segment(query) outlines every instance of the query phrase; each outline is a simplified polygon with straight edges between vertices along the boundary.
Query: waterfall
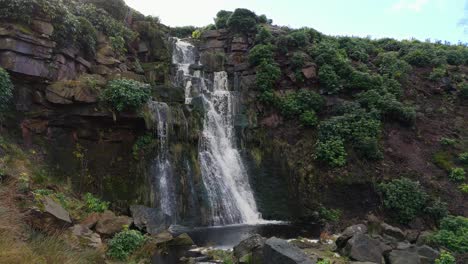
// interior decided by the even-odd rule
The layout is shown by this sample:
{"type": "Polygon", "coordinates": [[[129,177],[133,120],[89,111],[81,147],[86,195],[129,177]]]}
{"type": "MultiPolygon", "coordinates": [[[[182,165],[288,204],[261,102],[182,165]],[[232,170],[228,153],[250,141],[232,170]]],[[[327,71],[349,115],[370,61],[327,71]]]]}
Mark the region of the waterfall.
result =
{"type": "Polygon", "coordinates": [[[228,77],[226,72],[214,72],[213,93],[206,91],[202,94],[206,109],[203,132],[199,149],[199,156],[204,184],[207,191],[211,210],[212,224],[219,225],[241,223],[258,223],[260,218],[249,182],[249,178],[241,157],[239,152],[235,147],[234,119],[238,102],[238,97],[235,93],[228,90],[228,77]]]}
{"type": "Polygon", "coordinates": [[[155,132],[159,143],[159,149],[158,154],[153,163],[151,168],[151,172],[153,180],[153,185],[155,185],[159,195],[158,199],[161,210],[167,217],[173,220],[177,219],[177,210],[174,181],[173,176],[173,169],[170,161],[168,145],[170,129],[171,115],[170,107],[166,103],[151,101],[148,105],[152,113],[153,122],[156,126],[155,132]]]}
{"type": "Polygon", "coordinates": [[[246,223],[251,224],[259,223],[261,220],[249,181],[249,177],[239,152],[235,145],[236,140],[234,126],[235,115],[238,113],[239,97],[236,93],[229,90],[227,72],[215,72],[213,78],[207,79],[204,72],[196,70],[191,73],[190,65],[200,65],[196,58],[196,48],[189,43],[175,38],[174,44],[173,62],[177,67],[177,73],[174,81],[176,85],[185,87],[186,103],[190,104],[193,97],[198,96],[202,99],[205,111],[202,134],[199,144],[199,159],[203,183],[206,191],[210,212],[210,223],[214,225],[220,225],[246,223]]]}

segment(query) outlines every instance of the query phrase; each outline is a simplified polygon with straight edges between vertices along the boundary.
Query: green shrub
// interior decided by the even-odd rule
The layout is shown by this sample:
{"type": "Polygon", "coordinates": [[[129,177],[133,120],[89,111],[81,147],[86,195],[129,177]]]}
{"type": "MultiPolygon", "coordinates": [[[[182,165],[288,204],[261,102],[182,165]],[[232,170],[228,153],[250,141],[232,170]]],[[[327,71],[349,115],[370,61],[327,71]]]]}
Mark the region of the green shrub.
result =
{"type": "Polygon", "coordinates": [[[434,81],[432,82],[438,81],[442,78],[446,76],[447,72],[447,68],[442,66],[438,66],[440,67],[433,68],[433,70],[430,74],[429,76],[429,80],[434,81]]]}
{"type": "Polygon", "coordinates": [[[464,82],[466,83],[463,83],[458,87],[460,96],[463,98],[468,98],[468,83],[464,82]]]}
{"type": "Polygon", "coordinates": [[[193,26],[185,26],[183,27],[175,27],[171,28],[169,34],[172,36],[179,38],[187,38],[192,36],[192,34],[197,28],[193,26]]]}
{"type": "Polygon", "coordinates": [[[276,40],[276,46],[279,52],[283,54],[286,54],[289,50],[289,46],[292,41],[293,41],[291,36],[289,35],[280,35],[276,40]]]}
{"type": "Polygon", "coordinates": [[[143,246],[146,240],[145,236],[140,233],[140,232],[136,230],[131,230],[125,229],[118,233],[109,241],[107,255],[113,258],[118,260],[123,261],[127,260],[130,255],[136,250],[142,246],[143,246]]]}
{"type": "Polygon", "coordinates": [[[287,117],[294,117],[299,115],[307,111],[311,110],[316,112],[320,111],[324,104],[324,99],[318,94],[312,91],[306,89],[302,89],[297,92],[287,95],[282,101],[280,106],[282,114],[287,117]]]}
{"type": "Polygon", "coordinates": [[[256,82],[257,88],[261,91],[273,90],[274,88],[274,84],[278,81],[281,76],[281,71],[278,64],[271,62],[266,61],[268,60],[263,60],[260,64],[256,69],[256,82]]]}
{"type": "Polygon", "coordinates": [[[29,23],[32,17],[34,6],[33,1],[29,0],[0,0],[0,20],[9,20],[21,22],[25,23],[29,23]]]}
{"type": "Polygon", "coordinates": [[[259,44],[261,45],[257,45],[250,50],[249,57],[249,61],[253,66],[257,66],[261,64],[263,60],[264,61],[271,62],[274,60],[274,47],[271,45],[267,45],[259,44]]]}
{"type": "Polygon", "coordinates": [[[192,38],[195,39],[200,39],[202,35],[202,31],[197,29],[198,30],[193,31],[191,35],[192,38]]]}
{"type": "Polygon", "coordinates": [[[342,213],[340,210],[336,209],[330,209],[322,206],[322,207],[319,208],[319,217],[320,217],[322,221],[329,222],[337,222],[340,220],[342,213]]]}
{"type": "Polygon", "coordinates": [[[461,216],[449,216],[441,220],[440,229],[429,239],[434,243],[440,246],[442,246],[454,252],[461,253],[468,253],[468,218],[461,216]]]}
{"type": "Polygon", "coordinates": [[[256,14],[248,9],[238,8],[232,14],[229,18],[227,22],[227,25],[232,31],[240,33],[247,33],[255,30],[255,28],[258,22],[258,19],[256,14]]]}
{"type": "Polygon", "coordinates": [[[460,49],[453,49],[449,50],[446,52],[447,60],[448,64],[453,65],[461,65],[465,63],[468,55],[467,56],[467,51],[463,52],[463,48],[458,48],[460,49]]]}
{"type": "Polygon", "coordinates": [[[148,133],[144,135],[139,137],[132,147],[133,157],[138,160],[141,156],[145,156],[143,155],[148,151],[152,149],[155,145],[156,144],[154,135],[150,133],[148,133]]]}
{"type": "Polygon", "coordinates": [[[123,55],[127,52],[125,39],[123,37],[119,36],[110,36],[109,38],[112,49],[114,50],[117,55],[123,55]]]}
{"type": "Polygon", "coordinates": [[[342,87],[339,76],[336,74],[332,66],[325,64],[326,65],[322,65],[319,69],[318,75],[319,79],[320,82],[327,91],[330,94],[334,94],[338,92],[342,89],[342,87]]]}
{"type": "Polygon", "coordinates": [[[383,201],[384,207],[392,212],[400,223],[405,224],[409,222],[421,213],[425,206],[427,199],[427,194],[423,191],[418,182],[414,182],[405,178],[393,180],[388,183],[383,183],[378,186],[383,195],[383,201]]]}
{"type": "Polygon", "coordinates": [[[338,40],[340,47],[344,49],[350,58],[356,61],[367,62],[369,58],[369,54],[373,54],[375,51],[375,46],[371,43],[370,39],[351,37],[339,37],[338,40]]]}
{"type": "Polygon", "coordinates": [[[89,212],[103,212],[107,210],[110,204],[109,202],[102,201],[98,198],[94,196],[90,193],[86,193],[84,196],[84,200],[86,204],[86,210],[89,212]]]}
{"type": "Polygon", "coordinates": [[[379,68],[379,72],[382,74],[385,74],[391,77],[399,80],[403,80],[407,78],[408,73],[411,71],[411,67],[406,61],[399,59],[397,52],[386,52],[379,54],[376,60],[376,64],[379,68]]]}
{"type": "Polygon", "coordinates": [[[103,92],[101,96],[103,101],[107,103],[114,111],[121,112],[127,110],[137,110],[145,103],[150,99],[151,90],[149,85],[134,80],[122,79],[117,79],[109,82],[106,88],[103,92]]]}
{"type": "Polygon", "coordinates": [[[324,259],[319,261],[318,260],[317,264],[332,264],[332,262],[331,261],[327,259],[324,259]]]}
{"type": "Polygon", "coordinates": [[[449,175],[449,179],[452,181],[456,182],[460,182],[465,180],[466,174],[465,170],[462,168],[452,168],[449,175]]]}
{"type": "Polygon", "coordinates": [[[350,88],[358,90],[363,90],[380,89],[380,88],[383,84],[383,79],[381,76],[359,71],[353,71],[350,77],[350,78],[349,82],[347,86],[350,88]]]}
{"type": "Polygon", "coordinates": [[[435,264],[456,264],[456,260],[454,256],[449,252],[445,251],[442,251],[440,256],[435,260],[435,264]]]}
{"type": "Polygon", "coordinates": [[[462,164],[467,164],[468,166],[468,152],[464,152],[464,153],[459,154],[458,158],[460,162],[464,163],[462,164]]]}
{"type": "Polygon", "coordinates": [[[445,146],[452,146],[456,145],[457,141],[454,139],[449,138],[445,137],[443,137],[440,139],[440,143],[445,146]]]}
{"type": "Polygon", "coordinates": [[[274,39],[272,35],[268,29],[264,26],[259,26],[257,32],[258,30],[258,32],[255,38],[255,43],[258,44],[270,44],[272,43],[274,39]]]}
{"type": "Polygon", "coordinates": [[[335,138],[331,138],[324,141],[318,141],[316,147],[316,159],[326,162],[329,166],[334,167],[341,167],[345,165],[347,156],[344,144],[344,142],[341,138],[337,137],[335,138]]]}
{"type": "Polygon", "coordinates": [[[0,122],[4,117],[4,113],[9,109],[10,103],[13,97],[13,91],[14,87],[10,79],[10,76],[7,71],[2,68],[0,68],[0,122]]]}
{"type": "Polygon", "coordinates": [[[215,19],[215,25],[217,29],[223,29],[227,27],[227,24],[229,19],[233,12],[229,11],[222,10],[218,12],[215,19]]]}
{"type": "Polygon", "coordinates": [[[435,56],[431,51],[430,49],[424,48],[415,48],[413,49],[412,49],[403,57],[409,64],[420,67],[430,66],[433,65],[432,60],[433,60],[435,56]]]}
{"type": "Polygon", "coordinates": [[[326,39],[313,46],[312,48],[308,50],[309,55],[315,58],[315,62],[320,66],[326,64],[332,66],[337,75],[343,79],[347,79],[352,72],[353,68],[350,61],[347,56],[346,51],[338,48],[338,42],[328,39],[326,39]]]}
{"type": "Polygon", "coordinates": [[[305,31],[301,29],[292,32],[288,35],[290,36],[289,41],[289,46],[300,48],[301,47],[305,47],[309,42],[309,37],[305,31]]]}
{"type": "Polygon", "coordinates": [[[424,210],[427,215],[428,215],[437,222],[444,218],[448,215],[447,203],[444,202],[439,198],[435,200],[424,210]]]}
{"type": "Polygon", "coordinates": [[[302,69],[304,66],[308,55],[302,52],[294,52],[290,60],[291,62],[291,66],[293,69],[294,70],[298,69],[302,69]]]}
{"type": "Polygon", "coordinates": [[[101,8],[111,15],[113,18],[119,21],[123,21],[126,17],[129,9],[124,0],[85,0],[85,2],[92,4],[99,8],[101,8]]]}
{"type": "Polygon", "coordinates": [[[301,123],[306,126],[309,127],[314,127],[318,125],[318,118],[314,110],[308,110],[301,114],[300,119],[301,123]]]}
{"type": "Polygon", "coordinates": [[[460,191],[463,193],[468,194],[468,184],[461,184],[459,187],[460,191]]]}
{"type": "Polygon", "coordinates": [[[79,47],[80,48],[81,48],[86,55],[90,57],[94,57],[96,52],[97,40],[97,31],[94,27],[86,18],[82,17],[78,17],[77,43],[79,47]]]}

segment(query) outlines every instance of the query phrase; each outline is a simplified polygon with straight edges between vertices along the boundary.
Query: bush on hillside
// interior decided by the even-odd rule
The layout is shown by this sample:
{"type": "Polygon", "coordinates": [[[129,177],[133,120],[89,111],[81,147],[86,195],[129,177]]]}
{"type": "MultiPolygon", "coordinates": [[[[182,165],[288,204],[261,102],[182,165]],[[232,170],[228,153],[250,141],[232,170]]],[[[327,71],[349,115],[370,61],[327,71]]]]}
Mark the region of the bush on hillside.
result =
{"type": "Polygon", "coordinates": [[[442,246],[454,252],[461,253],[468,253],[468,218],[461,216],[449,216],[441,220],[440,229],[429,239],[434,243],[440,246],[442,246]]]}
{"type": "Polygon", "coordinates": [[[309,42],[309,37],[305,30],[299,29],[289,33],[290,38],[289,39],[289,46],[298,48],[305,47],[309,42]]]}
{"type": "Polygon", "coordinates": [[[172,36],[179,38],[188,38],[192,36],[192,34],[197,28],[193,26],[184,26],[182,27],[175,27],[171,28],[169,34],[172,36]]]}
{"type": "Polygon", "coordinates": [[[86,208],[88,212],[94,212],[101,213],[105,211],[109,208],[110,203],[108,202],[102,201],[98,198],[94,196],[90,193],[86,193],[84,196],[84,200],[86,204],[86,208]]]}
{"type": "Polygon", "coordinates": [[[458,88],[459,89],[459,93],[462,98],[468,98],[468,83],[466,82],[461,84],[460,84],[458,88]]]}
{"type": "Polygon", "coordinates": [[[402,80],[406,79],[407,75],[411,71],[411,67],[406,61],[399,59],[397,52],[385,52],[378,55],[376,60],[376,64],[379,68],[379,72],[382,74],[387,75],[398,80],[402,80]]]}
{"type": "Polygon", "coordinates": [[[342,87],[339,76],[337,75],[332,66],[325,64],[326,65],[322,65],[319,69],[318,76],[320,82],[325,89],[329,94],[334,94],[339,92],[342,88],[342,87]]]}
{"type": "Polygon", "coordinates": [[[268,29],[264,26],[259,26],[257,30],[258,33],[257,34],[255,38],[255,43],[258,44],[270,44],[272,43],[274,39],[272,35],[268,29]]]}
{"type": "Polygon", "coordinates": [[[382,193],[384,207],[392,212],[400,223],[406,224],[422,213],[427,201],[427,195],[418,183],[405,178],[393,180],[391,182],[379,184],[379,188],[382,193]]]}
{"type": "Polygon", "coordinates": [[[232,31],[240,33],[246,33],[254,31],[258,22],[258,20],[257,15],[253,12],[247,9],[237,8],[232,14],[229,18],[227,22],[227,25],[232,31]]]}
{"type": "Polygon", "coordinates": [[[281,71],[279,65],[273,62],[269,62],[268,60],[263,60],[260,64],[256,69],[256,84],[257,88],[261,91],[273,90],[274,89],[274,85],[279,79],[281,75],[281,71]]]}
{"type": "Polygon", "coordinates": [[[114,111],[121,112],[127,110],[137,110],[145,103],[150,99],[151,91],[149,85],[134,80],[122,79],[117,79],[109,82],[106,88],[103,92],[101,96],[103,101],[107,103],[114,111]]]}
{"type": "Polygon", "coordinates": [[[452,168],[449,175],[449,179],[452,181],[456,182],[460,182],[464,181],[466,177],[466,173],[464,169],[462,168],[452,168]]]}
{"type": "Polygon", "coordinates": [[[127,260],[129,256],[144,244],[146,240],[146,237],[136,230],[130,230],[127,228],[122,231],[118,233],[109,241],[107,255],[113,258],[118,260],[123,261],[127,260]]]}
{"type": "Polygon", "coordinates": [[[316,145],[316,159],[325,162],[332,167],[341,167],[345,165],[347,156],[344,144],[344,141],[340,138],[330,138],[325,141],[319,140],[316,145]]]}
{"type": "Polygon", "coordinates": [[[315,111],[313,110],[307,110],[300,115],[300,123],[307,127],[313,127],[317,126],[319,121],[315,111]]]}
{"type": "Polygon", "coordinates": [[[8,110],[11,100],[13,96],[13,88],[14,88],[9,75],[7,71],[2,68],[0,68],[0,122],[4,117],[4,113],[8,110]]]}
{"type": "Polygon", "coordinates": [[[126,17],[129,10],[129,8],[126,4],[124,0],[85,0],[86,3],[89,3],[94,5],[99,8],[101,8],[111,15],[113,18],[119,21],[123,21],[126,17]]]}
{"type": "Polygon", "coordinates": [[[435,260],[435,264],[456,264],[456,260],[454,256],[449,252],[445,251],[442,251],[439,257],[435,260]]]}
{"type": "Polygon", "coordinates": [[[324,104],[324,99],[318,94],[312,91],[306,89],[302,89],[297,92],[289,94],[282,100],[280,107],[282,113],[285,117],[292,118],[298,116],[307,111],[312,111],[316,112],[320,111],[324,104]]]}
{"type": "Polygon", "coordinates": [[[224,10],[220,10],[217,14],[215,20],[214,18],[215,25],[217,29],[223,29],[227,27],[229,18],[230,18],[233,13],[234,12],[224,10]]]}
{"type": "Polygon", "coordinates": [[[259,44],[261,45],[257,45],[250,50],[249,57],[249,61],[251,65],[256,66],[261,65],[262,61],[273,62],[274,60],[274,51],[273,53],[274,47],[271,45],[267,45],[259,44]]]}

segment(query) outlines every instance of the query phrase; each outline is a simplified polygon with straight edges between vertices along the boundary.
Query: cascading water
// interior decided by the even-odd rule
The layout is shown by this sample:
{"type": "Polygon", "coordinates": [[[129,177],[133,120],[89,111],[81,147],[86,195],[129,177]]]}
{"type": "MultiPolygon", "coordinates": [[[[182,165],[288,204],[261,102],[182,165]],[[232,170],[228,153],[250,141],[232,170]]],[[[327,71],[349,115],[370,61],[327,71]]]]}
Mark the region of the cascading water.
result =
{"type": "Polygon", "coordinates": [[[153,114],[153,121],[156,126],[156,131],[159,143],[159,151],[157,156],[152,165],[151,172],[154,180],[153,184],[157,187],[159,196],[158,198],[160,207],[163,213],[169,218],[175,220],[177,217],[177,208],[175,194],[175,188],[173,180],[173,169],[169,157],[168,143],[169,137],[171,112],[169,107],[166,103],[151,101],[148,105],[153,114]]]}
{"type": "Polygon", "coordinates": [[[173,63],[178,66],[175,81],[177,85],[185,87],[186,103],[190,104],[193,96],[200,96],[203,101],[205,112],[203,130],[199,145],[199,159],[203,182],[210,207],[210,223],[214,225],[220,225],[246,223],[253,224],[261,222],[261,220],[249,182],[248,174],[239,152],[235,146],[234,121],[239,98],[235,92],[229,91],[228,82],[228,76],[226,72],[215,72],[212,82],[204,78],[204,73],[198,70],[191,72],[190,65],[199,65],[196,59],[196,48],[189,43],[175,38],[174,44],[173,63]]]}
{"type": "Polygon", "coordinates": [[[211,215],[213,224],[218,225],[241,223],[258,223],[260,218],[249,182],[248,175],[239,152],[234,146],[235,142],[234,129],[234,118],[236,111],[238,98],[235,93],[228,90],[228,77],[226,72],[218,72],[214,73],[213,92],[204,91],[202,96],[205,104],[206,110],[203,130],[199,153],[200,162],[204,184],[207,191],[211,208],[211,215]]]}

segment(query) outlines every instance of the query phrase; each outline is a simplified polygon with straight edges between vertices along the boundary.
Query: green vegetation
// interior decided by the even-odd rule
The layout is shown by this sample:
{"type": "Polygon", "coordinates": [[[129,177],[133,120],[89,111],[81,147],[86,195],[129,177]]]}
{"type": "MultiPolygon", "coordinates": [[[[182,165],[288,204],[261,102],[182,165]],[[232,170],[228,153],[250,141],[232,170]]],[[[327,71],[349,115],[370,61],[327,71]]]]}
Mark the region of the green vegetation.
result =
{"type": "Polygon", "coordinates": [[[463,98],[468,98],[468,83],[465,82],[465,83],[460,84],[459,89],[460,96],[463,98]]]}
{"type": "Polygon", "coordinates": [[[125,261],[128,257],[145,243],[146,237],[136,230],[129,230],[128,227],[122,231],[118,233],[109,241],[107,255],[113,258],[121,261],[125,261]]]}
{"type": "Polygon", "coordinates": [[[421,187],[418,182],[414,182],[406,178],[397,179],[387,183],[383,183],[378,186],[383,195],[383,203],[385,208],[393,212],[399,222],[405,224],[409,222],[421,213],[425,207],[427,200],[427,195],[421,187]]]}
{"type": "Polygon", "coordinates": [[[233,12],[229,11],[222,10],[218,12],[215,19],[215,25],[217,29],[222,29],[227,27],[228,25],[228,21],[231,16],[233,12]]]}
{"type": "Polygon", "coordinates": [[[453,146],[458,142],[454,139],[449,138],[443,137],[440,139],[440,143],[445,146],[453,146]]]}
{"type": "Polygon", "coordinates": [[[463,184],[459,186],[460,191],[463,193],[468,194],[468,184],[463,184]]]}
{"type": "Polygon", "coordinates": [[[341,211],[337,209],[333,209],[327,208],[322,206],[322,207],[319,208],[319,216],[322,221],[329,222],[337,222],[340,220],[342,213],[341,211]]]}
{"type": "Polygon", "coordinates": [[[442,251],[440,257],[435,260],[435,264],[456,264],[456,260],[454,256],[449,252],[445,251],[442,251]]]}
{"type": "Polygon", "coordinates": [[[329,94],[334,94],[338,92],[342,89],[342,86],[339,77],[334,70],[332,66],[325,64],[324,65],[320,67],[318,75],[320,81],[329,94]]]}
{"type": "Polygon", "coordinates": [[[106,211],[109,207],[110,203],[108,202],[102,201],[98,198],[94,196],[90,193],[86,193],[84,196],[84,200],[86,205],[86,208],[88,212],[102,212],[106,211]]]}
{"type": "Polygon", "coordinates": [[[449,179],[452,181],[456,182],[460,182],[465,180],[466,174],[465,170],[462,168],[452,168],[449,175],[449,179]]]}
{"type": "Polygon", "coordinates": [[[466,164],[468,165],[468,152],[464,152],[464,153],[459,154],[458,158],[461,163],[466,164]]]}
{"type": "Polygon", "coordinates": [[[103,92],[101,96],[103,101],[107,103],[112,109],[118,112],[129,110],[137,110],[145,103],[150,99],[151,90],[149,85],[134,80],[122,79],[116,79],[108,83],[106,88],[103,92]]]}
{"type": "Polygon", "coordinates": [[[133,157],[137,160],[141,158],[139,157],[144,157],[147,152],[151,151],[154,147],[156,143],[154,135],[150,133],[147,133],[147,134],[140,136],[134,144],[132,148],[133,153],[133,157]]]}
{"type": "Polygon", "coordinates": [[[14,88],[9,75],[3,68],[0,68],[0,120],[1,122],[4,117],[5,113],[9,108],[11,99],[12,99],[13,95],[13,88],[14,88]]]}
{"type": "Polygon", "coordinates": [[[231,15],[227,21],[227,25],[229,29],[235,32],[242,33],[250,32],[256,29],[256,26],[258,22],[258,18],[256,14],[253,12],[247,9],[237,8],[231,15]]]}
{"type": "Polygon", "coordinates": [[[454,252],[461,253],[468,253],[468,218],[461,216],[449,216],[441,220],[440,229],[431,237],[431,241],[437,245],[442,246],[454,252]]]}
{"type": "Polygon", "coordinates": [[[440,66],[435,68],[434,68],[432,72],[430,73],[429,78],[430,80],[435,82],[439,80],[447,75],[447,68],[444,66],[440,66]]]}
{"type": "Polygon", "coordinates": [[[326,162],[329,166],[334,167],[340,167],[346,165],[346,159],[347,155],[343,139],[339,138],[330,138],[325,141],[318,140],[316,147],[316,159],[326,162]]]}

